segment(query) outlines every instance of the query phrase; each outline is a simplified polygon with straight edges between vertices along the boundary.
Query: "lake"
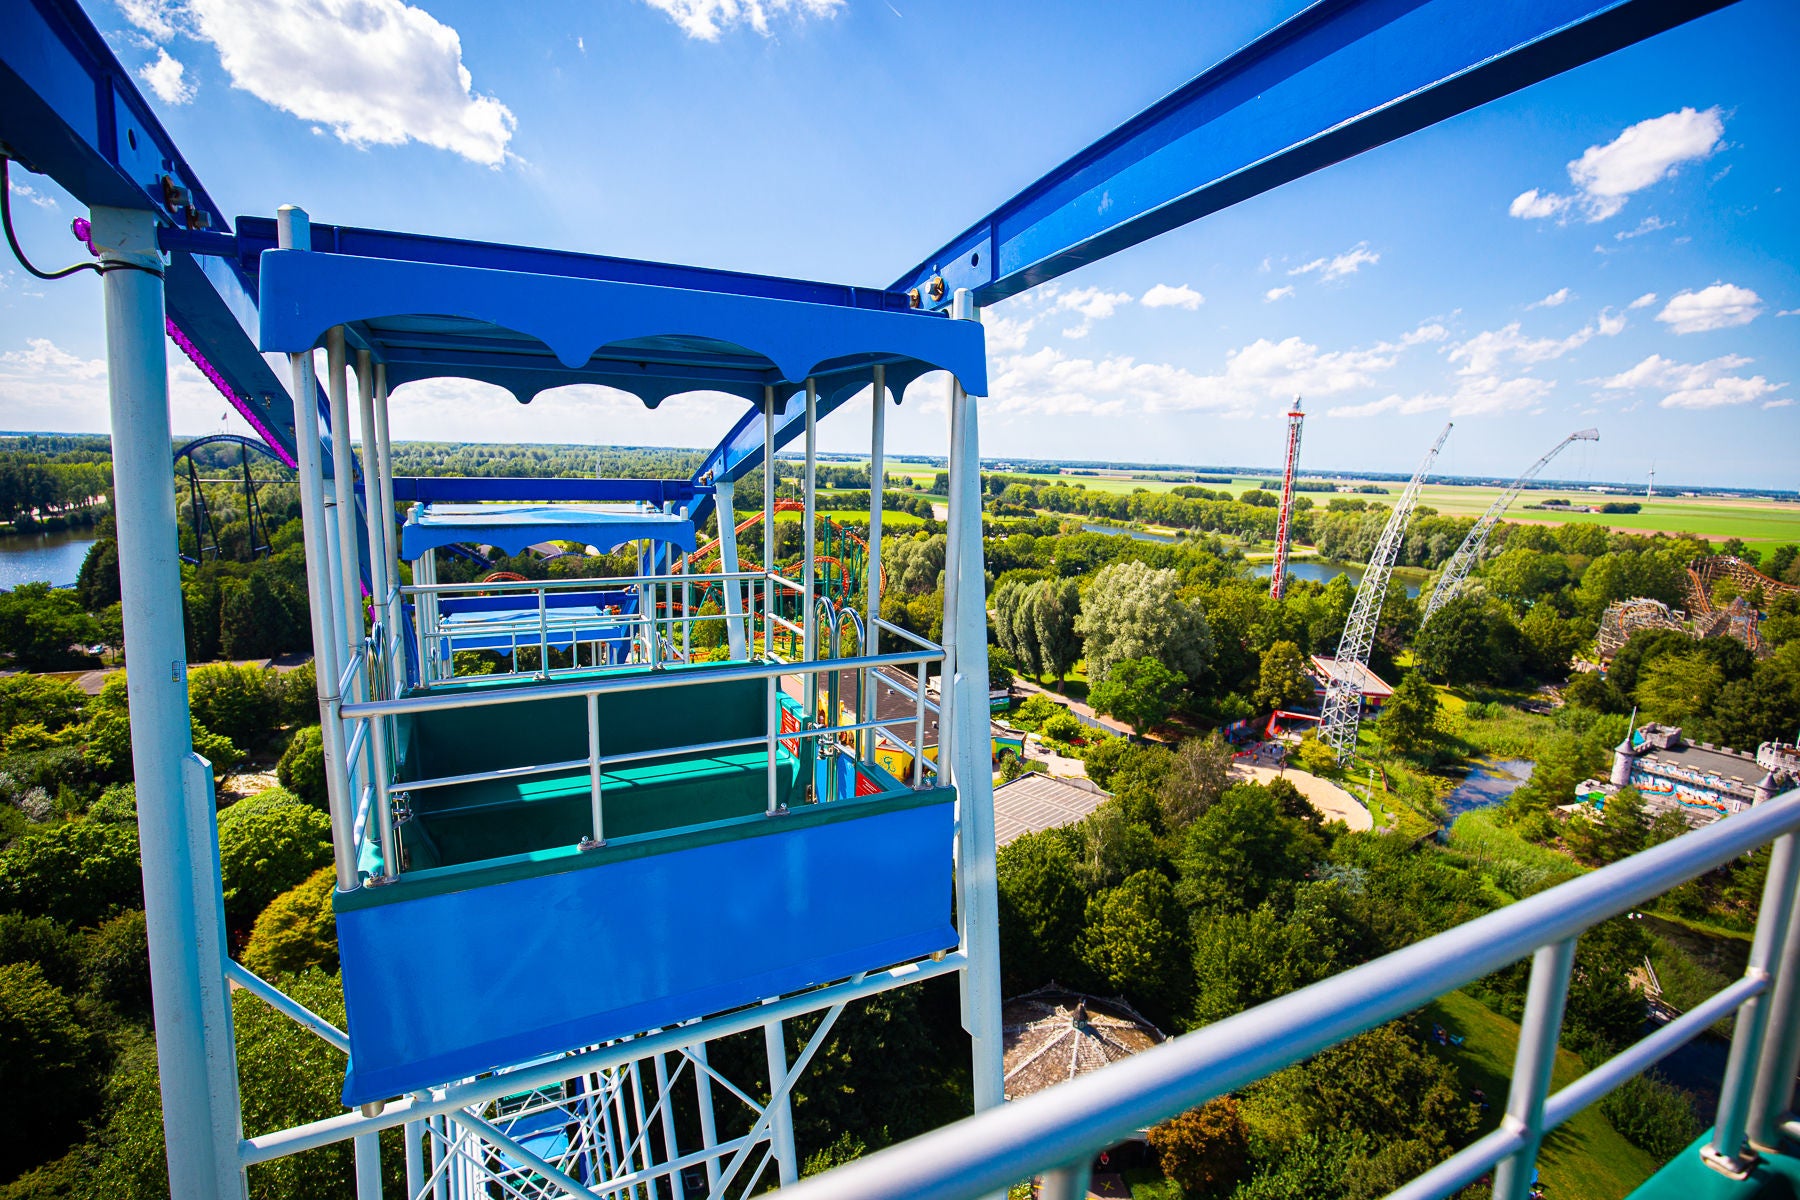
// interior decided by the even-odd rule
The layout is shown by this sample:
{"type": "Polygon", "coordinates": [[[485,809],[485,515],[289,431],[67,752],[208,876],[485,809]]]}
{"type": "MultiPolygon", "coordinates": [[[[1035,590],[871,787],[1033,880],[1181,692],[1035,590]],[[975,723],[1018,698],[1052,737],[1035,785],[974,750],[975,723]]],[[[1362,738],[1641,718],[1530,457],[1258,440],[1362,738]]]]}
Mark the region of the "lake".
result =
{"type": "Polygon", "coordinates": [[[59,586],[73,585],[89,549],[96,541],[91,530],[82,529],[30,534],[0,535],[0,590],[10,590],[24,583],[47,582],[59,586]]]}
{"type": "MultiPolygon", "coordinates": [[[[1365,570],[1361,565],[1328,562],[1321,560],[1291,560],[1288,565],[1288,572],[1294,578],[1326,583],[1340,575],[1347,575],[1353,585],[1360,586],[1365,570]]],[[[1267,578],[1273,574],[1273,562],[1267,562],[1254,565],[1250,571],[1254,577],[1267,578]]],[[[1421,589],[1420,582],[1402,578],[1407,596],[1417,599],[1421,589]]]]}
{"type": "Polygon", "coordinates": [[[1083,523],[1082,529],[1089,532],[1130,537],[1135,539],[1162,544],[1174,544],[1178,539],[1174,536],[1147,531],[1142,529],[1094,523],[1083,523]]]}
{"type": "Polygon", "coordinates": [[[1452,822],[1462,813],[1499,804],[1525,783],[1531,774],[1534,764],[1527,760],[1511,760],[1484,758],[1475,761],[1462,782],[1445,798],[1446,822],[1452,822]]]}

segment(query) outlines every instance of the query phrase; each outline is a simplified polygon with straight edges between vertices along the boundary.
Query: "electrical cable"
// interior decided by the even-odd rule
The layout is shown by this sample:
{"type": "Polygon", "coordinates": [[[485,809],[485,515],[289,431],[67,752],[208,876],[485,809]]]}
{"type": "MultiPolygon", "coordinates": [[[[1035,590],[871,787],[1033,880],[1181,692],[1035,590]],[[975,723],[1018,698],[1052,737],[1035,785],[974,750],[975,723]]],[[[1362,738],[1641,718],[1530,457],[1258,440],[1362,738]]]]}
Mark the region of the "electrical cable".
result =
{"type": "Polygon", "coordinates": [[[54,271],[43,271],[30,262],[18,242],[13,225],[10,199],[9,156],[0,153],[0,224],[4,229],[5,239],[15,258],[30,275],[45,281],[64,279],[87,269],[103,275],[114,270],[136,270],[162,278],[162,269],[122,261],[82,262],[54,271]]]}

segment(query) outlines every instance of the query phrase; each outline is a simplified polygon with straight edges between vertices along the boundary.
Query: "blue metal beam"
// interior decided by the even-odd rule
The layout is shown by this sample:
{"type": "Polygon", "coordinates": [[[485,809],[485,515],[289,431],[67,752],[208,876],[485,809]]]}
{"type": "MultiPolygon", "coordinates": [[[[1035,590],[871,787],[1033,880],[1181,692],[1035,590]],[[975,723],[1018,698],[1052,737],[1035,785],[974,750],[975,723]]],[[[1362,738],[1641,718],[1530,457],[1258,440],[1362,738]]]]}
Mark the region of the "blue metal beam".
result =
{"type": "Polygon", "coordinates": [[[1228,57],[1051,171],[903,275],[892,290],[916,290],[924,307],[945,308],[959,287],[973,290],[977,304],[991,304],[1243,200],[1729,5],[1729,0],[1321,0],[1228,57]]]}
{"type": "Polygon", "coordinates": [[[393,481],[395,502],[441,501],[446,502],[518,501],[539,502],[578,501],[645,501],[658,505],[667,502],[677,506],[690,505],[696,496],[711,490],[688,480],[506,477],[395,477],[393,481]]]}
{"type": "Polygon", "coordinates": [[[74,0],[0,0],[0,142],[23,167],[48,176],[84,204],[155,211],[166,233],[165,248],[171,251],[165,298],[168,314],[201,348],[226,381],[261,416],[263,425],[292,453],[292,411],[288,394],[256,348],[256,292],[253,280],[225,260],[196,257],[176,246],[178,238],[218,220],[219,210],[98,31],[74,0]]]}

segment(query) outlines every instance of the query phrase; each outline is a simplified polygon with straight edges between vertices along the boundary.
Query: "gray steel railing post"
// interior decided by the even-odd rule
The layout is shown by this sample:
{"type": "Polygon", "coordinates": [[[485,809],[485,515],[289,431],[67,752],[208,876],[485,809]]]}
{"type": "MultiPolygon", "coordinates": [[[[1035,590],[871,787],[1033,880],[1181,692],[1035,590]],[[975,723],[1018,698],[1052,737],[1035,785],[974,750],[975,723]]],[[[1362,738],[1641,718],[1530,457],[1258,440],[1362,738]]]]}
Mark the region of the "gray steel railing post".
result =
{"type": "Polygon", "coordinates": [[[1086,1200],[1091,1182],[1091,1160],[1085,1160],[1079,1164],[1060,1167],[1045,1172],[1038,1193],[1039,1200],[1086,1200]]]}
{"type": "Polygon", "coordinates": [[[382,854],[384,881],[396,880],[401,872],[399,848],[389,790],[391,776],[386,727],[389,723],[388,718],[376,716],[364,718],[365,739],[371,755],[374,792],[382,854]]]}
{"type": "Polygon", "coordinates": [[[581,844],[583,849],[604,845],[602,761],[600,741],[598,693],[591,692],[586,695],[586,709],[588,744],[588,762],[590,782],[591,824],[592,831],[591,838],[581,844]]]}
{"type": "Polygon", "coordinates": [[[1551,1085],[1575,950],[1575,939],[1571,938],[1543,947],[1534,954],[1525,1011],[1521,1025],[1511,1089],[1503,1122],[1525,1138],[1524,1147],[1498,1164],[1492,1194],[1495,1200],[1528,1200],[1533,1170],[1544,1133],[1544,1107],[1551,1085]]]}
{"type": "Polygon", "coordinates": [[[779,811],[781,806],[778,801],[778,787],[779,721],[780,709],[778,697],[778,679],[771,675],[767,681],[766,716],[768,743],[767,768],[767,814],[773,816],[779,811]]]}
{"type": "Polygon", "coordinates": [[[1750,1145],[1759,1150],[1772,1151],[1778,1147],[1781,1136],[1780,1128],[1789,1113],[1796,1077],[1800,1072],[1800,920],[1794,909],[1800,902],[1800,890],[1790,893],[1787,932],[1768,1006],[1768,1036],[1758,1063],[1748,1122],[1750,1145]]]}
{"type": "MultiPolygon", "coordinates": [[[[1765,994],[1752,997],[1738,1013],[1730,1052],[1720,1091],[1719,1108],[1711,1142],[1702,1151],[1702,1158],[1710,1165],[1735,1178],[1745,1175],[1755,1159],[1747,1150],[1746,1139],[1753,1083],[1768,1027],[1772,997],[1765,994]]],[[[1773,841],[1767,878],[1761,901],[1757,926],[1745,974],[1748,978],[1771,978],[1786,936],[1793,905],[1797,868],[1797,835],[1790,833],[1773,841]]]]}

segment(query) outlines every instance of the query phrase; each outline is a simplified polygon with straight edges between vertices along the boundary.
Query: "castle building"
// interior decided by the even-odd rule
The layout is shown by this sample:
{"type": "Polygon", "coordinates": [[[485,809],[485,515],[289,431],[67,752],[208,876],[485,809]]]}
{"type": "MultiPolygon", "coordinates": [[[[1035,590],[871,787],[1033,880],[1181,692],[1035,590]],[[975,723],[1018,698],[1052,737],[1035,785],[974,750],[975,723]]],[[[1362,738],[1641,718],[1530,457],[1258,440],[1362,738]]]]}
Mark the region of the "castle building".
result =
{"type": "Polygon", "coordinates": [[[1576,787],[1578,802],[1599,804],[1603,809],[1605,797],[1628,785],[1644,796],[1649,812],[1676,811],[1697,827],[1770,799],[1800,782],[1800,749],[1790,743],[1764,742],[1755,754],[1703,742],[1695,744],[1684,739],[1680,728],[1649,722],[1629,733],[1616,749],[1607,783],[1589,779],[1576,787]]]}

